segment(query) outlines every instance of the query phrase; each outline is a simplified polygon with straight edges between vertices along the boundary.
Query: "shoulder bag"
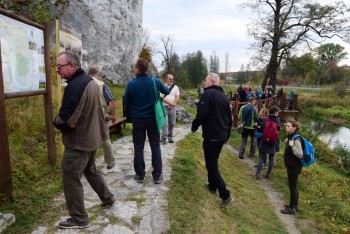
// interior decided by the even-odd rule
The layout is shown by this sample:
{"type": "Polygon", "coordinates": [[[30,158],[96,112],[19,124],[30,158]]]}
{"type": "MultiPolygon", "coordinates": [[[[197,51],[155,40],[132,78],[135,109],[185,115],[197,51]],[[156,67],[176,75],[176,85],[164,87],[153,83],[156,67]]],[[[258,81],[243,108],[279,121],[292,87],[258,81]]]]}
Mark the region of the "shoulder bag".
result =
{"type": "Polygon", "coordinates": [[[163,100],[160,98],[158,89],[156,85],[154,77],[153,79],[155,95],[156,96],[156,100],[154,104],[154,108],[156,124],[158,132],[160,132],[163,127],[164,127],[166,120],[165,111],[163,103],[163,100]]]}

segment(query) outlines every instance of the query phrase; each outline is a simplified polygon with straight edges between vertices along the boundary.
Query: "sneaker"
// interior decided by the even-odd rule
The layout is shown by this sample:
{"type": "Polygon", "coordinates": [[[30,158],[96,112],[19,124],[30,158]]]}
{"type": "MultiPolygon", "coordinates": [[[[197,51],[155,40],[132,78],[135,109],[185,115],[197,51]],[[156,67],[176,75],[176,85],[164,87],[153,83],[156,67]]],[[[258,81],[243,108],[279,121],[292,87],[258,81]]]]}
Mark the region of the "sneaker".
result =
{"type": "Polygon", "coordinates": [[[155,179],[154,178],[154,183],[157,184],[161,184],[162,180],[163,180],[163,176],[161,175],[159,178],[155,179]]]}
{"type": "Polygon", "coordinates": [[[261,175],[257,173],[256,172],[255,177],[258,181],[261,177],[261,175]]]}
{"type": "Polygon", "coordinates": [[[233,203],[234,201],[234,199],[230,196],[226,199],[222,199],[222,202],[220,203],[220,207],[223,208],[233,203]]]}
{"type": "Polygon", "coordinates": [[[207,185],[206,183],[206,186],[209,192],[212,194],[216,195],[217,194],[217,190],[215,188],[215,190],[210,188],[208,183],[207,185]]]}
{"type": "Polygon", "coordinates": [[[135,180],[139,183],[143,183],[144,182],[144,178],[142,178],[135,174],[134,177],[135,180]]]}
{"type": "Polygon", "coordinates": [[[169,144],[170,143],[174,143],[173,139],[168,139],[169,144]]]}
{"type": "Polygon", "coordinates": [[[282,209],[284,210],[279,211],[284,214],[295,214],[296,212],[296,210],[294,208],[292,209],[288,207],[286,208],[282,209]]]}
{"type": "Polygon", "coordinates": [[[111,169],[116,165],[107,165],[107,169],[111,169]]]}
{"type": "MultiPolygon", "coordinates": [[[[290,208],[291,207],[287,204],[286,203],[284,207],[286,208],[290,208]]],[[[295,206],[294,210],[295,209],[297,212],[298,210],[298,206],[295,206]]]]}
{"type": "Polygon", "coordinates": [[[101,207],[105,209],[110,208],[116,205],[117,201],[114,197],[111,201],[111,202],[103,204],[102,202],[101,207]]]}
{"type": "Polygon", "coordinates": [[[166,138],[161,138],[160,141],[162,143],[166,143],[166,138]]]}
{"type": "Polygon", "coordinates": [[[244,156],[243,155],[239,155],[240,160],[241,159],[244,159],[244,156]]]}
{"type": "Polygon", "coordinates": [[[72,218],[68,218],[67,220],[59,223],[58,226],[63,229],[82,229],[87,228],[91,225],[90,223],[86,224],[85,225],[81,224],[80,225],[75,222],[72,218]]]}
{"type": "Polygon", "coordinates": [[[268,179],[271,179],[271,175],[267,174],[264,176],[268,179]]]}

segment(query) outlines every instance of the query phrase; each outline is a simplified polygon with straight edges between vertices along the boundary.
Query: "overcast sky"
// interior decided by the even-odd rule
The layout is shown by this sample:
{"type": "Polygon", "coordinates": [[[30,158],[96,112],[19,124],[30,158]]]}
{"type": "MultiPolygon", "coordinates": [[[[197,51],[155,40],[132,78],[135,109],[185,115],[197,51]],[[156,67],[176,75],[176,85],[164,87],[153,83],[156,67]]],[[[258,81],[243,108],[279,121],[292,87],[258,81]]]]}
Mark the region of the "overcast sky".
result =
{"type": "MultiPolygon", "coordinates": [[[[247,9],[243,11],[237,7],[244,0],[159,0],[143,0],[143,28],[150,32],[151,42],[160,49],[162,45],[160,39],[162,35],[172,35],[174,42],[175,52],[181,57],[189,52],[194,52],[201,50],[208,60],[210,56],[215,51],[220,60],[220,71],[225,71],[225,53],[229,53],[229,71],[236,71],[240,70],[242,64],[247,65],[252,54],[249,51],[249,44],[253,39],[247,36],[247,24],[251,22],[250,17],[254,17],[247,9]]],[[[350,46],[338,40],[331,42],[340,44],[345,47],[349,58],[350,58],[350,46]]],[[[156,59],[156,65],[160,67],[159,60],[161,59],[156,59]]],[[[343,63],[350,65],[350,59],[343,62],[343,63]]],[[[320,0],[317,2],[329,2],[329,0],[320,0]]]]}

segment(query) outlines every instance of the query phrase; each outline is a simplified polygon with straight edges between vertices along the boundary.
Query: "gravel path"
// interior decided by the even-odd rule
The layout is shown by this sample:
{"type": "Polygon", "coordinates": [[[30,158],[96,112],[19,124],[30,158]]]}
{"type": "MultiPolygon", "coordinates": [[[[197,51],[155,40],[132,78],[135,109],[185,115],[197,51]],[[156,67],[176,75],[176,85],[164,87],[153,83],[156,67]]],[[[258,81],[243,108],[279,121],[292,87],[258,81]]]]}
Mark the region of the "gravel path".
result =
{"type": "Polygon", "coordinates": [[[171,167],[171,162],[174,156],[176,147],[176,142],[184,138],[190,132],[190,127],[185,125],[181,125],[174,129],[174,138],[175,144],[167,143],[161,145],[163,164],[163,182],[160,184],[154,184],[151,174],[152,169],[151,162],[151,151],[149,143],[146,139],[145,150],[146,178],[143,184],[137,183],[133,178],[135,173],[133,167],[133,145],[131,136],[124,137],[113,143],[113,149],[116,159],[116,166],[110,170],[107,169],[103,161],[103,157],[99,157],[96,162],[97,166],[103,173],[110,189],[115,195],[118,201],[116,205],[109,209],[102,209],[100,206],[100,200],[84,178],[82,180],[84,185],[85,197],[85,204],[91,220],[91,225],[89,228],[80,230],[64,230],[57,227],[58,223],[68,218],[63,194],[55,199],[52,210],[61,210],[52,214],[48,214],[46,219],[54,219],[54,225],[51,223],[47,224],[42,220],[42,225],[34,230],[31,234],[58,233],[101,233],[105,234],[120,233],[126,234],[131,233],[166,233],[169,227],[169,220],[167,212],[168,201],[167,200],[167,193],[170,189],[171,167]]]}
{"type": "MultiPolygon", "coordinates": [[[[132,233],[150,233],[154,234],[167,233],[169,226],[169,220],[167,210],[168,203],[167,198],[167,193],[170,189],[171,167],[171,162],[174,156],[176,148],[176,142],[184,138],[190,131],[190,126],[186,125],[180,125],[174,129],[174,138],[175,144],[167,143],[161,145],[163,164],[163,183],[156,185],[153,181],[151,174],[152,169],[151,162],[151,152],[148,141],[146,141],[145,148],[146,178],[143,184],[137,183],[133,178],[135,173],[133,167],[133,145],[131,136],[124,137],[113,143],[113,149],[115,153],[116,161],[116,166],[110,170],[106,168],[102,157],[97,158],[96,163],[104,175],[110,189],[115,195],[118,201],[116,205],[109,209],[102,209],[100,206],[100,201],[83,176],[82,182],[84,186],[85,196],[85,205],[91,219],[91,227],[81,230],[65,230],[58,228],[58,223],[68,218],[63,194],[57,197],[53,202],[52,208],[45,217],[45,220],[38,221],[42,224],[33,231],[32,234],[61,233],[100,233],[104,234],[121,233],[125,234],[132,233]]],[[[296,228],[294,217],[290,215],[284,215],[279,212],[284,204],[280,194],[274,190],[267,179],[262,179],[257,182],[265,191],[278,216],[286,226],[288,231],[293,234],[298,234],[301,232],[296,228]]],[[[254,162],[247,158],[243,160],[255,173],[254,162]]],[[[239,154],[232,146],[226,145],[229,151],[237,155],[239,154]]]]}

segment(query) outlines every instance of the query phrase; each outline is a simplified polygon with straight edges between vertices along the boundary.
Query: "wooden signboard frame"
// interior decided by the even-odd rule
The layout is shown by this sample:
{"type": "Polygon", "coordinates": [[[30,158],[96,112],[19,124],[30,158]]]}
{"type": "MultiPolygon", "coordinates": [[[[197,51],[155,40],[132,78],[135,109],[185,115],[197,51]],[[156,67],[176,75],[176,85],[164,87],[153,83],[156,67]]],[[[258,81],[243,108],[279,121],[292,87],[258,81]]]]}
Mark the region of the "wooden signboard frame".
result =
{"type": "Polygon", "coordinates": [[[8,12],[0,8],[0,14],[38,29],[43,30],[44,38],[44,57],[46,82],[45,89],[19,92],[5,93],[4,90],[4,83],[1,52],[1,43],[0,46],[0,193],[5,195],[7,197],[12,197],[13,192],[13,188],[11,170],[10,156],[8,136],[8,131],[6,117],[5,99],[33,96],[42,95],[44,96],[45,121],[47,142],[48,154],[48,161],[53,166],[56,162],[56,146],[53,126],[52,123],[53,114],[52,97],[50,73],[50,65],[49,28],[49,24],[41,25],[28,20],[8,12]]]}

